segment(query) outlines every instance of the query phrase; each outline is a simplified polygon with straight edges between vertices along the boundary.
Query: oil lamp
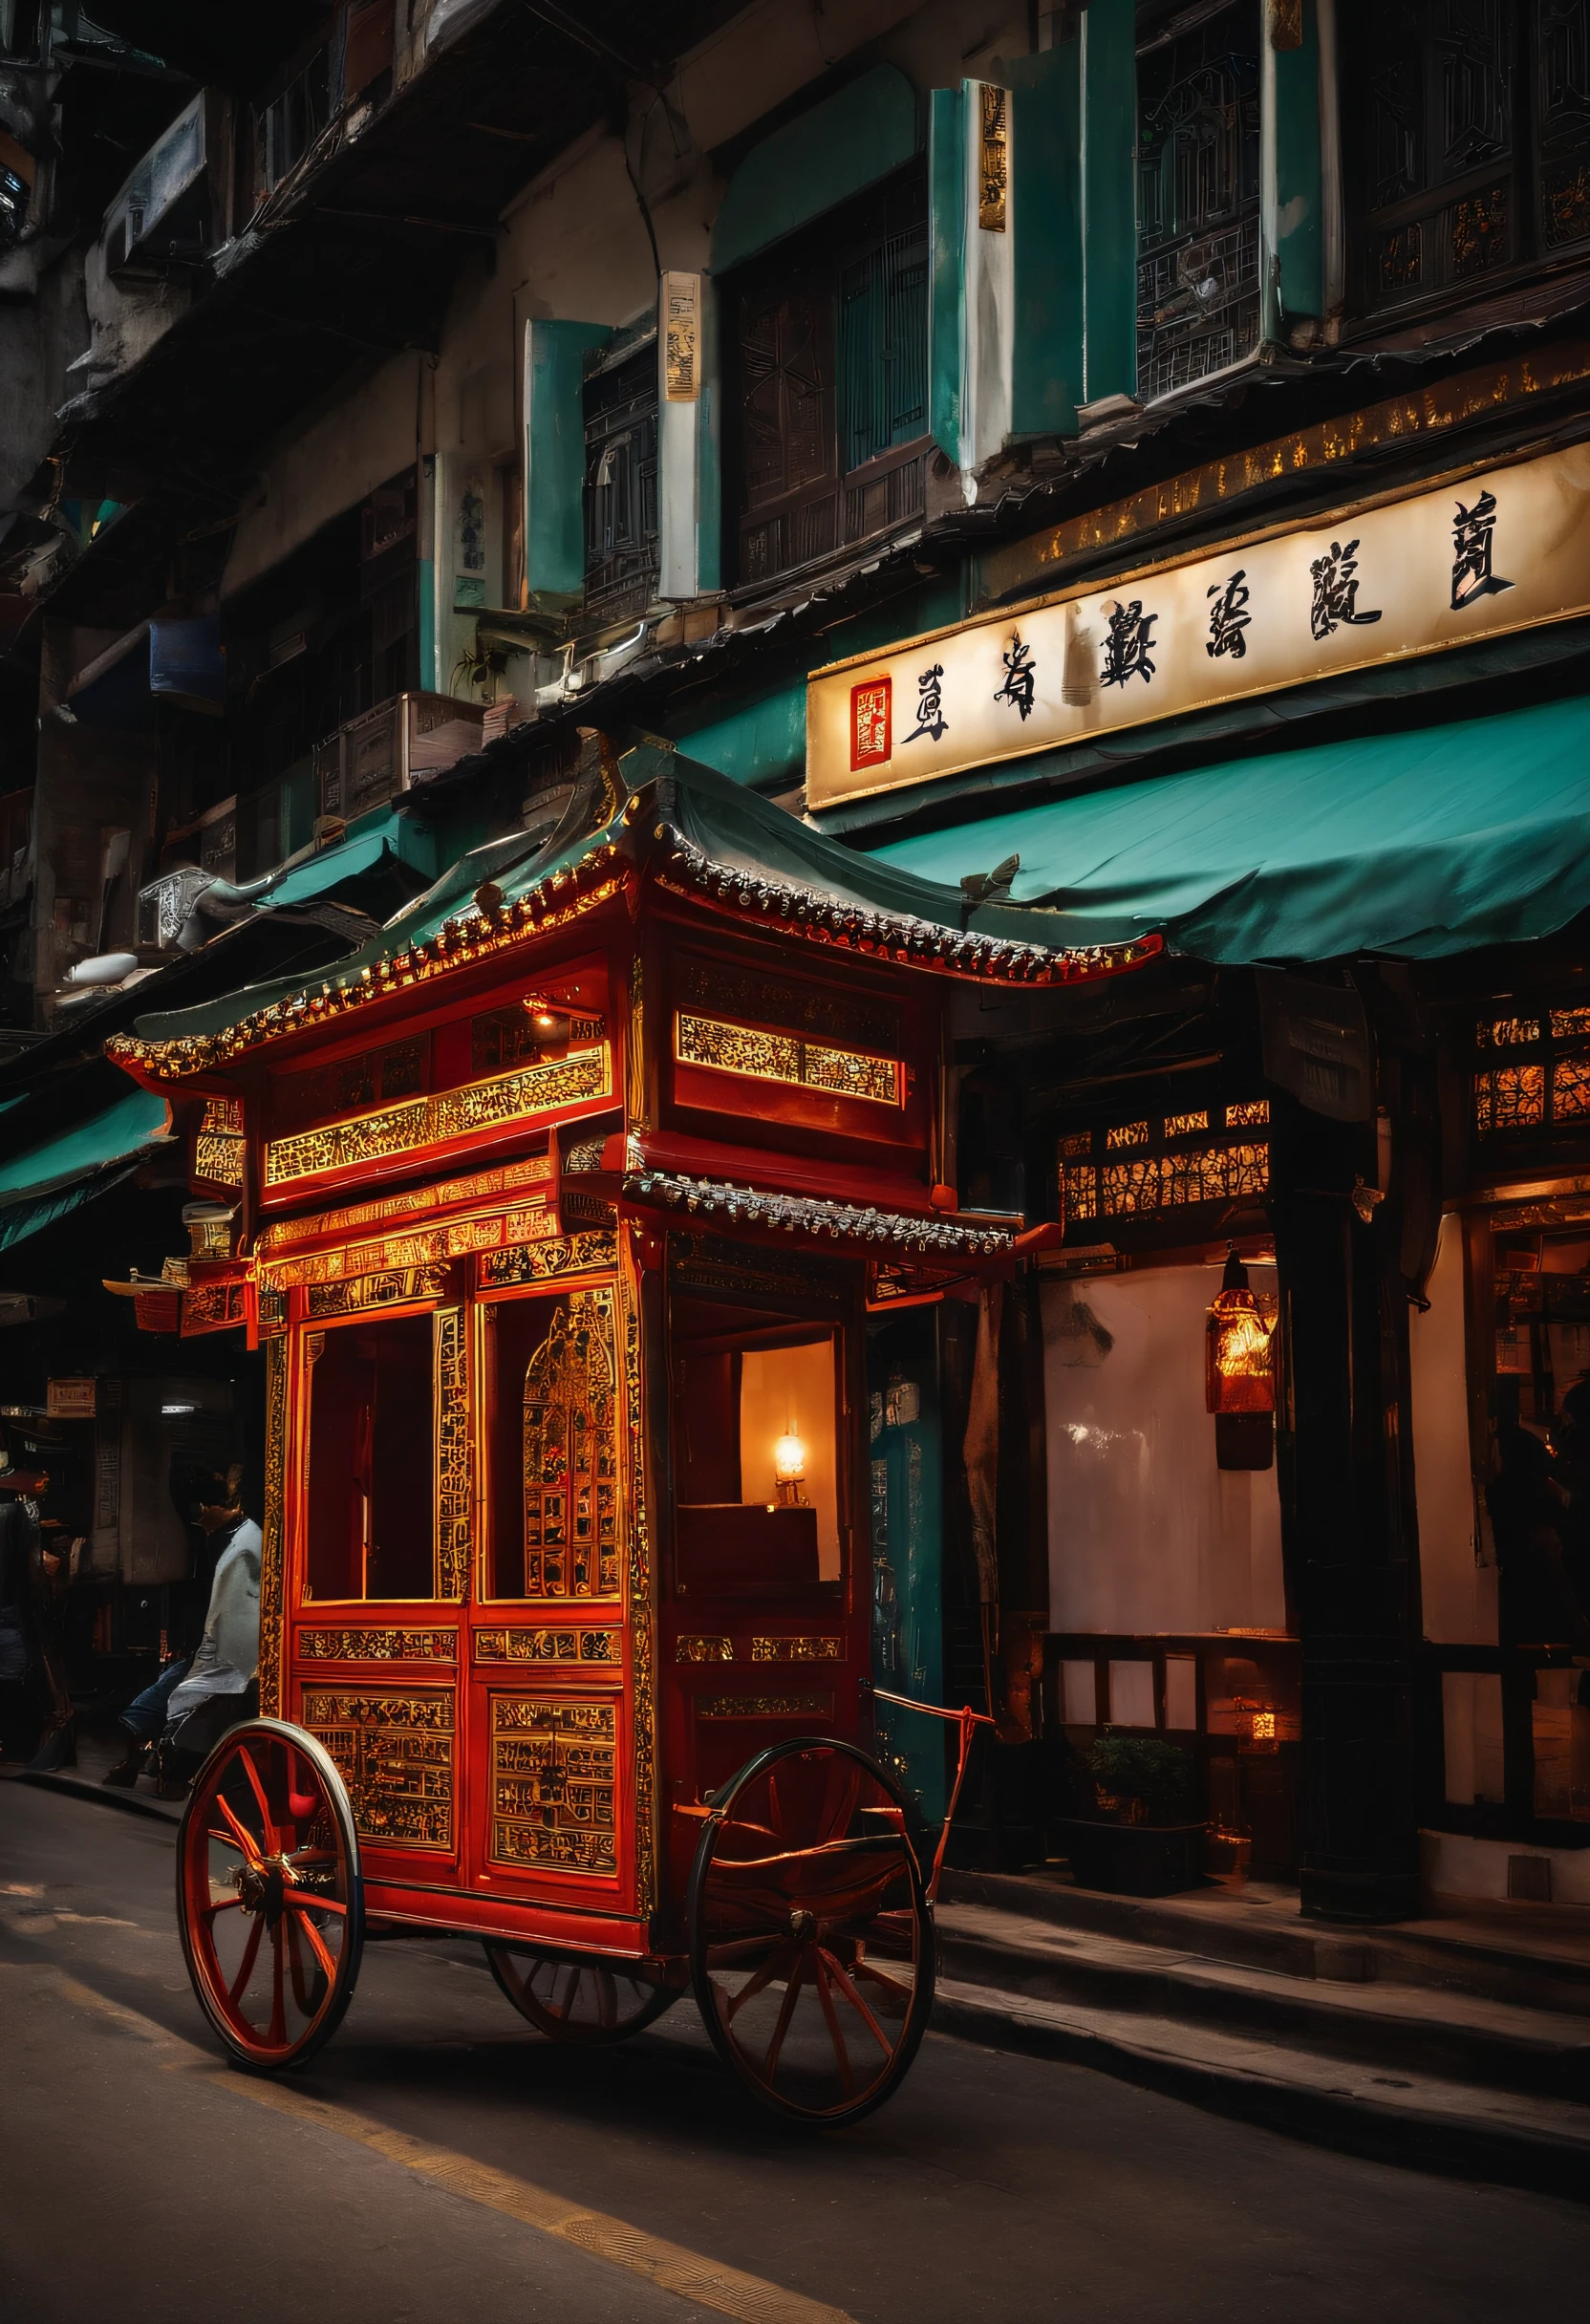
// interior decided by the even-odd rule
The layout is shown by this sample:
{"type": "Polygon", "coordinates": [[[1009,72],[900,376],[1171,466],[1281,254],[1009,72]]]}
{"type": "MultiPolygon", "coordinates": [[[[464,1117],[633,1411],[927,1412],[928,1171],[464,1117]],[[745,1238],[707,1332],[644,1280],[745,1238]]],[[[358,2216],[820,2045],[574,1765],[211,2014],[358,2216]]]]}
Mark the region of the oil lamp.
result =
{"type": "Polygon", "coordinates": [[[777,1504],[783,1506],[798,1506],[802,1504],[806,1447],[799,1436],[791,1432],[780,1437],[774,1444],[773,1452],[777,1504]]]}
{"type": "Polygon", "coordinates": [[[1215,1420],[1217,1467],[1228,1470],[1263,1470],[1273,1466],[1275,1392],[1271,1323],[1262,1314],[1249,1285],[1247,1271],[1233,1244],[1229,1249],[1220,1290],[1208,1311],[1206,1329],[1206,1404],[1215,1420]]]}

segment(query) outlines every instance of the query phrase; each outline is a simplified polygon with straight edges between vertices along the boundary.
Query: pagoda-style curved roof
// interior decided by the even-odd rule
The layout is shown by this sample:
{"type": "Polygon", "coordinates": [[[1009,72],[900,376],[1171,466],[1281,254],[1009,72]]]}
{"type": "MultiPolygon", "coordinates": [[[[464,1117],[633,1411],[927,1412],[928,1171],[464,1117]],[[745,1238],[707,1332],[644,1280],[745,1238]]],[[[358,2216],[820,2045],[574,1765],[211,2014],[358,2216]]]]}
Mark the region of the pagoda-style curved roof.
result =
{"type": "Polygon", "coordinates": [[[1048,987],[1089,980],[1135,966],[1163,949],[1158,936],[1083,949],[1053,945],[1054,913],[996,903],[970,904],[961,893],[855,852],[705,766],[649,742],[615,759],[605,754],[578,788],[559,828],[545,843],[513,835],[469,853],[316,986],[293,979],[244,989],[195,1009],[139,1020],[133,1031],[106,1044],[118,1063],[154,1080],[178,1080],[224,1069],[249,1051],[527,943],[644,881],[779,935],[973,980],[1048,987]]]}

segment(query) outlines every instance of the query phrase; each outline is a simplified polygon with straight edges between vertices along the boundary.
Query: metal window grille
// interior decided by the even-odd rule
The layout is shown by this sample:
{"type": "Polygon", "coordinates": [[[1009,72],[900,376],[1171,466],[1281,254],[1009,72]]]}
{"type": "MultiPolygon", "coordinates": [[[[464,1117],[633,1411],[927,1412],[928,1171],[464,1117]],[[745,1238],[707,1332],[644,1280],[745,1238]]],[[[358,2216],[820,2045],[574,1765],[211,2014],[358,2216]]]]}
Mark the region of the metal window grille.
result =
{"type": "Polygon", "coordinates": [[[641,349],[589,377],[585,391],[585,498],[587,609],[591,613],[614,620],[644,611],[655,593],[658,572],[657,441],[657,387],[655,341],[649,339],[641,349]]]}
{"type": "Polygon", "coordinates": [[[1259,340],[1258,98],[1258,0],[1239,0],[1198,25],[1142,42],[1138,56],[1138,194],[1137,361],[1139,397],[1147,402],[1220,370],[1256,349],[1259,340]]]}

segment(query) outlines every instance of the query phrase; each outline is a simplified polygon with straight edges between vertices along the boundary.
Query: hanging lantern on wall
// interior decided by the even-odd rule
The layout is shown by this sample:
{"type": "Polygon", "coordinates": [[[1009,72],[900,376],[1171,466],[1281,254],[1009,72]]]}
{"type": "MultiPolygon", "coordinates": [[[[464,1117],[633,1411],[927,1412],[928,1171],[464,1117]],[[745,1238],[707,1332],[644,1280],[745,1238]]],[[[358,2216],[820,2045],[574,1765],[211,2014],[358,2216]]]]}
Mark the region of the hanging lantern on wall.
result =
{"type": "Polygon", "coordinates": [[[1231,1245],[1220,1288],[1208,1312],[1206,1330],[1206,1403],[1214,1418],[1217,1466],[1224,1470],[1266,1470],[1273,1466],[1275,1393],[1272,1337],[1274,1324],[1263,1315],[1249,1285],[1247,1270],[1231,1245]]]}

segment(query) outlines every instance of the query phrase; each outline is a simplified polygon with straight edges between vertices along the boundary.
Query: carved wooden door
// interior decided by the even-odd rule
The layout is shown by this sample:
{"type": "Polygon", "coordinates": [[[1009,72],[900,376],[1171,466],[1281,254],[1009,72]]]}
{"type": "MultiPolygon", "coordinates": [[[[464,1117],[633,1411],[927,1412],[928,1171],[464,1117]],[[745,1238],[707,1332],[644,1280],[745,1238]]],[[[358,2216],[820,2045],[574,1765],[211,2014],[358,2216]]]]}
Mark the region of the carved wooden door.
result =
{"type": "Polygon", "coordinates": [[[482,1481],[476,1594],[469,1615],[471,1771],[467,1849],[470,1885],[479,1891],[561,1906],[572,1915],[613,1911],[630,1897],[634,1880],[626,1795],[624,1497],[620,1474],[619,1285],[610,1277],[483,1302],[479,1311],[482,1481]]]}

